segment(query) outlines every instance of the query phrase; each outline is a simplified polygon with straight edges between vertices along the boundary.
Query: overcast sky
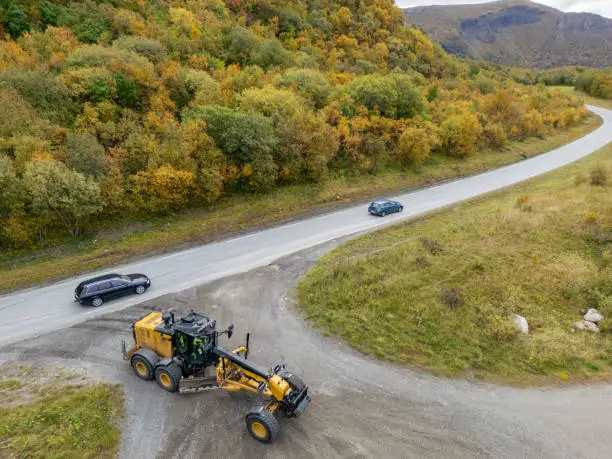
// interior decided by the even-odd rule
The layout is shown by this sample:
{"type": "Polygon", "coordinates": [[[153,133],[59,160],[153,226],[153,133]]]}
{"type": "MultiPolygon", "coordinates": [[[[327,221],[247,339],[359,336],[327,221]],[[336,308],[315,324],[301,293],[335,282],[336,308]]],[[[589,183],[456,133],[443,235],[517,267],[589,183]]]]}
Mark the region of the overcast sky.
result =
{"type": "MultiPolygon", "coordinates": [[[[538,3],[550,6],[566,12],[589,12],[612,18],[612,0],[534,0],[538,3]]],[[[488,0],[395,0],[398,5],[404,8],[409,7],[435,4],[440,5],[450,4],[457,5],[471,3],[486,3],[488,0]]]]}

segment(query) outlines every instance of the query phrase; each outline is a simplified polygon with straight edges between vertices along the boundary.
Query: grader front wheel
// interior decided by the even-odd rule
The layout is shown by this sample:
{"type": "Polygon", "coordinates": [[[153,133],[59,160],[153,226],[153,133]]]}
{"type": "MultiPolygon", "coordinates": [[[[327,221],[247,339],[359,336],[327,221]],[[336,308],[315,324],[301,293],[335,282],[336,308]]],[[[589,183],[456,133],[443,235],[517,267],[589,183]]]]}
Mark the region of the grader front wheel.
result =
{"type": "Polygon", "coordinates": [[[135,354],[131,359],[131,365],[135,372],[138,377],[144,380],[149,380],[153,379],[154,375],[153,367],[151,363],[145,356],[139,354],[135,354]]]}
{"type": "Polygon", "coordinates": [[[266,443],[270,443],[276,439],[280,431],[280,427],[277,420],[273,414],[266,410],[264,406],[255,406],[247,416],[246,419],[247,428],[252,437],[261,442],[266,443]]]}

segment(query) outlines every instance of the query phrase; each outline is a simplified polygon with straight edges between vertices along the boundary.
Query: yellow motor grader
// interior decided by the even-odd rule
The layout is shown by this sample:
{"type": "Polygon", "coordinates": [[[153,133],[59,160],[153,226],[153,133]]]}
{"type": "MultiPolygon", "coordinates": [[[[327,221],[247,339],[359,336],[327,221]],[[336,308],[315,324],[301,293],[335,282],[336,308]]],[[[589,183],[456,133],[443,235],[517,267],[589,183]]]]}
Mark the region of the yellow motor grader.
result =
{"type": "Polygon", "coordinates": [[[253,407],[246,416],[247,429],[254,438],[265,443],[273,442],[279,432],[279,424],[274,414],[279,412],[288,417],[298,417],[310,403],[308,388],[299,377],[287,371],[284,365],[278,365],[270,370],[261,369],[248,360],[249,333],[244,344],[231,352],[217,345],[218,338],[225,333],[230,339],[233,332],[233,324],[221,332],[216,330],[216,322],[194,311],[177,319],[173,312],[151,312],[131,325],[134,344],[126,349],[126,344],[122,341],[122,352],[124,360],[129,360],[137,376],[145,380],[155,379],[162,388],[170,392],[196,392],[217,387],[231,392],[244,390],[260,394],[266,402],[253,407]],[[207,368],[216,367],[214,376],[207,375],[207,368]]]}

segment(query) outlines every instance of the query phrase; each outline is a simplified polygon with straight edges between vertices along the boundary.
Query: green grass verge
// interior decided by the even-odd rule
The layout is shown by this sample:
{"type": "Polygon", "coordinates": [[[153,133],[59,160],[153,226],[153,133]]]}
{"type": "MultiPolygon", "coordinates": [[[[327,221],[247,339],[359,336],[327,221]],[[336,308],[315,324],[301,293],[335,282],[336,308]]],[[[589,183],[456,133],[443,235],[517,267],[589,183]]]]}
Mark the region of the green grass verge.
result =
{"type": "Polygon", "coordinates": [[[59,372],[33,371],[29,366],[2,368],[0,386],[0,457],[57,458],[110,458],[116,456],[121,436],[120,423],[123,413],[123,393],[119,386],[106,384],[86,385],[68,383],[74,376],[59,372]]]}
{"type": "Polygon", "coordinates": [[[324,331],[338,336],[363,353],[396,362],[426,369],[440,375],[460,376],[518,385],[560,383],[611,377],[612,371],[612,211],[612,144],[586,159],[513,188],[439,213],[422,221],[399,225],[354,240],[324,257],[302,280],[298,288],[299,301],[308,318],[324,331]],[[596,307],[608,317],[601,325],[602,334],[570,331],[587,307],[596,307]],[[529,335],[516,335],[509,317],[514,314],[525,316],[530,326],[529,335]],[[592,186],[590,175],[599,165],[608,169],[608,186],[592,186]]]}
{"type": "Polygon", "coordinates": [[[582,92],[578,91],[573,87],[563,86],[552,86],[549,88],[554,88],[563,92],[568,93],[573,93],[577,95],[583,99],[585,103],[591,105],[600,106],[608,109],[612,109],[612,100],[609,100],[598,98],[593,97],[582,92]]]}
{"type": "Polygon", "coordinates": [[[228,197],[224,199],[211,210],[194,211],[168,219],[139,223],[137,228],[133,225],[106,229],[94,237],[70,243],[47,251],[30,254],[16,258],[10,254],[0,255],[0,292],[5,292],[40,282],[58,279],[118,264],[134,258],[201,243],[212,239],[217,235],[280,222],[306,215],[310,213],[391,192],[432,184],[436,182],[497,167],[545,152],[570,142],[597,128],[601,123],[598,118],[592,117],[579,126],[543,139],[533,138],[523,142],[514,142],[502,151],[482,151],[464,160],[434,156],[417,171],[391,171],[377,175],[368,175],[349,178],[332,178],[320,184],[285,187],[265,195],[228,197]]]}
{"type": "Polygon", "coordinates": [[[589,96],[579,93],[584,100],[586,104],[594,105],[603,107],[608,109],[612,109],[612,100],[606,100],[593,97],[589,96]]]}

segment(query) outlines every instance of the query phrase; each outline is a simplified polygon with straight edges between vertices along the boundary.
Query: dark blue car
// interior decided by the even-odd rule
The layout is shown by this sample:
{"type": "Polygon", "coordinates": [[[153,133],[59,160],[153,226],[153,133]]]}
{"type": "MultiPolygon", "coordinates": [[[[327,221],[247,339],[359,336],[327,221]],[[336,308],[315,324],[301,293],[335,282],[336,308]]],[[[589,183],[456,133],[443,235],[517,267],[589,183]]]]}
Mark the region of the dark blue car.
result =
{"type": "Polygon", "coordinates": [[[403,211],[403,205],[397,201],[385,200],[378,200],[371,203],[367,211],[372,215],[384,217],[388,214],[403,211]]]}
{"type": "Polygon", "coordinates": [[[131,274],[127,275],[113,274],[106,275],[93,278],[80,283],[75,290],[75,300],[82,304],[89,304],[95,307],[101,306],[106,300],[122,296],[131,293],[142,294],[150,287],[151,283],[150,279],[144,274],[131,274]]]}

